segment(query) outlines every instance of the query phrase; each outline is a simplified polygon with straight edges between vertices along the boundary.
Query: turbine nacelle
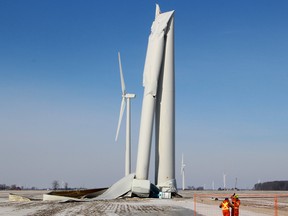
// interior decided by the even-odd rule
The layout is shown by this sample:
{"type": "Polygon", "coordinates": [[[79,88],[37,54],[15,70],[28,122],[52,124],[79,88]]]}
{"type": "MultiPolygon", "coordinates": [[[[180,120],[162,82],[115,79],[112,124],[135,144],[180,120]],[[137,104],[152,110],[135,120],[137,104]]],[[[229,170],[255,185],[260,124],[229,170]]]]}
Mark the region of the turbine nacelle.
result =
{"type": "Polygon", "coordinates": [[[122,97],[129,98],[135,98],[136,96],[136,94],[132,94],[128,93],[124,95],[122,95],[122,97]]]}

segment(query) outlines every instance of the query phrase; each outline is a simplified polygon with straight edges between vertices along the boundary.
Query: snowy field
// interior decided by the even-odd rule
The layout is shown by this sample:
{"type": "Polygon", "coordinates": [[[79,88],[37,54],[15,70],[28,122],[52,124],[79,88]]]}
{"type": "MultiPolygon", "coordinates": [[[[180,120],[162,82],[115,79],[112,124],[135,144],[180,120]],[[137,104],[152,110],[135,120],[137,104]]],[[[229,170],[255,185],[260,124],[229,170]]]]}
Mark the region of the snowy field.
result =
{"type": "MultiPolygon", "coordinates": [[[[195,191],[178,191],[184,198],[164,199],[141,199],[137,198],[121,199],[105,201],[77,202],[72,202],[64,203],[53,201],[41,201],[43,194],[48,192],[46,191],[13,191],[12,193],[38,199],[38,201],[14,202],[9,201],[8,196],[10,191],[0,191],[0,216],[21,216],[25,215],[34,216],[63,216],[67,215],[72,216],[101,215],[114,216],[119,215],[123,216],[130,215],[137,215],[141,216],[148,215],[154,215],[165,216],[169,215],[178,216],[186,215],[201,216],[217,216],[221,215],[221,209],[218,207],[224,196],[229,195],[224,192],[216,193],[195,191]],[[197,199],[195,204],[193,197],[196,193],[197,199]],[[194,209],[196,206],[196,215],[194,215],[194,209]],[[215,200],[216,195],[217,196],[219,200],[215,200]]],[[[240,216],[261,216],[274,215],[274,203],[273,198],[267,198],[267,193],[261,192],[256,192],[261,197],[249,197],[249,193],[240,191],[239,196],[244,198],[241,200],[242,204],[240,211],[240,216]],[[265,195],[266,198],[262,198],[261,194],[265,195]]],[[[286,215],[288,216],[288,197],[284,197],[279,204],[281,207],[278,212],[278,216],[286,215]]],[[[255,190],[254,192],[249,192],[255,195],[255,190]]]]}

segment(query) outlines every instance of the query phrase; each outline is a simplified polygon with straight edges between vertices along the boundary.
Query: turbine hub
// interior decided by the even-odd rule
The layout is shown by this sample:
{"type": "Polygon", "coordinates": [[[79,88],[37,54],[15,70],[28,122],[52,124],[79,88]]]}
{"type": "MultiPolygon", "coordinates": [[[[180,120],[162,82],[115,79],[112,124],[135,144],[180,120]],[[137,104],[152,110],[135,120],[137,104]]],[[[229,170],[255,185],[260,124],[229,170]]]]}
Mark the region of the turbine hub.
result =
{"type": "Polygon", "coordinates": [[[136,96],[136,94],[132,94],[128,93],[129,94],[125,94],[125,98],[135,98],[136,96]]]}

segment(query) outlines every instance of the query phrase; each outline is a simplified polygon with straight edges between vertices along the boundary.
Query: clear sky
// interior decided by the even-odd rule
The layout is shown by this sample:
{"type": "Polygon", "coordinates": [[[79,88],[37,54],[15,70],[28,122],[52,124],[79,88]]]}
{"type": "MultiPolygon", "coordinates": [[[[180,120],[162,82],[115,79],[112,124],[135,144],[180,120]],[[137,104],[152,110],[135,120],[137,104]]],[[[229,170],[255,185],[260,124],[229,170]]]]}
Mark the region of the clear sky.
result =
{"type": "MultiPolygon", "coordinates": [[[[226,187],[234,187],[236,177],[240,188],[252,188],[257,181],[288,180],[287,166],[288,136],[288,1],[284,0],[216,0],[151,1],[119,0],[102,1],[58,0],[41,1],[35,0],[0,0],[0,184],[16,184],[22,186],[51,187],[53,180],[65,181],[72,187],[84,187],[91,188],[109,186],[124,176],[125,132],[125,120],[121,128],[118,143],[114,141],[117,127],[121,98],[121,91],[117,52],[121,51],[122,63],[127,91],[138,95],[132,102],[132,170],[135,170],[143,90],[142,77],[149,33],[155,14],[155,3],[159,3],[162,11],[175,10],[176,118],[176,176],[179,188],[181,185],[180,165],[182,152],[185,159],[186,185],[211,187],[214,180],[215,188],[223,187],[223,173],[226,173],[226,187]]],[[[152,160],[150,179],[154,180],[152,160]]]]}

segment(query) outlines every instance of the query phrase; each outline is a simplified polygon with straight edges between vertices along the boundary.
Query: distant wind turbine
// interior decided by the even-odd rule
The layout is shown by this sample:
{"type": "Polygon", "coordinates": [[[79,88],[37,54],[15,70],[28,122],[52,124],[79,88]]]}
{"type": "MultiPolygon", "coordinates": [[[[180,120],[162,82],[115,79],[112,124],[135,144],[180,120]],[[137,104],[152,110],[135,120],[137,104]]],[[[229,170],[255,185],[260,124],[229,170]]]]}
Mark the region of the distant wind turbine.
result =
{"type": "Polygon", "coordinates": [[[186,165],[184,163],[184,156],[182,152],[182,157],[181,168],[182,182],[182,190],[185,190],[185,174],[184,169],[186,165]]]}
{"type": "Polygon", "coordinates": [[[226,189],[226,175],[227,174],[223,173],[223,185],[225,191],[226,189]]]}
{"type": "Polygon", "coordinates": [[[117,141],[121,124],[122,119],[125,108],[126,103],[127,104],[126,123],[126,141],[125,160],[125,175],[127,175],[131,173],[131,128],[130,124],[131,120],[130,119],[131,115],[130,108],[130,100],[131,98],[135,98],[137,96],[134,94],[130,94],[126,93],[126,91],[123,73],[122,70],[122,66],[121,61],[120,52],[118,52],[118,57],[120,73],[121,84],[122,94],[122,99],[118,124],[115,141],[117,141]]]}

